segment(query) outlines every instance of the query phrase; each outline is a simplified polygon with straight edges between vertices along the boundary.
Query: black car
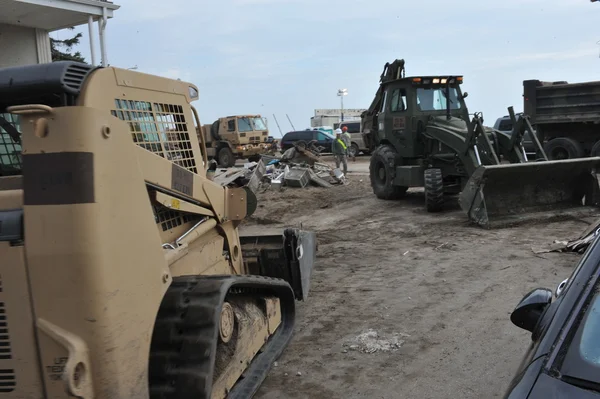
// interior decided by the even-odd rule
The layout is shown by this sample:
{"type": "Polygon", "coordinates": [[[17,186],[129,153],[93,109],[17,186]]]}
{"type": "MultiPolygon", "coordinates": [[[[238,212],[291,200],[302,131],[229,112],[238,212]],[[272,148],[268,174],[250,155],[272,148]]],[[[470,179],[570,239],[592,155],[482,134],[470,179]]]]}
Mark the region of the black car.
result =
{"type": "Polygon", "coordinates": [[[283,152],[293,147],[295,143],[302,141],[306,144],[314,140],[317,147],[323,147],[321,153],[332,153],[332,145],[334,137],[322,131],[314,130],[303,130],[301,131],[292,131],[285,134],[281,141],[281,147],[283,152]]]}
{"type": "Polygon", "coordinates": [[[552,291],[544,288],[535,289],[526,295],[516,307],[510,317],[513,324],[532,333],[532,342],[517,372],[505,394],[505,398],[584,398],[600,398],[600,249],[598,237],[587,250],[570,277],[559,284],[556,289],[554,302],[552,291]]]}

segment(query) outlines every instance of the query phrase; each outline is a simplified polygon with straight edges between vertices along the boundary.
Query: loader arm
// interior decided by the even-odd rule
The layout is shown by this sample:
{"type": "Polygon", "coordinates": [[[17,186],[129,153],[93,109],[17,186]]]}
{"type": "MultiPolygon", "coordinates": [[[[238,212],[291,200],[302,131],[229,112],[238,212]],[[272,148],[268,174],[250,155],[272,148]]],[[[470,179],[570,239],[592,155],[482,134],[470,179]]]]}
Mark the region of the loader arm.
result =
{"type": "Polygon", "coordinates": [[[477,149],[477,148],[474,144],[468,145],[467,140],[464,134],[449,129],[435,124],[436,123],[429,123],[424,131],[424,135],[429,138],[440,142],[452,150],[460,160],[468,176],[470,176],[481,163],[477,149]]]}

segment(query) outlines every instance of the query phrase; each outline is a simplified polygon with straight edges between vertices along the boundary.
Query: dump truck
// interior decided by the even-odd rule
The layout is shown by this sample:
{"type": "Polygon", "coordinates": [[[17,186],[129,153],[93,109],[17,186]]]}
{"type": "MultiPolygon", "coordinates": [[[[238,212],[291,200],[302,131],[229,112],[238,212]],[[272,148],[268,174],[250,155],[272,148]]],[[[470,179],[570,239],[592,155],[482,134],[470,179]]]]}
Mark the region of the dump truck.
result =
{"type": "Polygon", "coordinates": [[[220,118],[211,124],[203,125],[202,130],[207,149],[209,159],[215,159],[221,167],[230,167],[235,165],[236,159],[247,159],[250,161],[259,161],[261,154],[268,154],[272,153],[272,147],[270,142],[268,141],[269,133],[265,120],[259,115],[239,115],[220,118]]]}
{"type": "Polygon", "coordinates": [[[532,124],[536,127],[538,138],[544,145],[544,149],[549,159],[569,159],[593,156],[600,156],[600,81],[596,81],[570,84],[565,81],[546,82],[538,80],[524,80],[523,85],[524,112],[530,119],[532,124]]]}
{"type": "Polygon", "coordinates": [[[598,188],[595,170],[600,164],[600,158],[557,161],[548,161],[538,140],[534,139],[536,148],[541,155],[541,161],[530,163],[522,145],[523,133],[533,131],[529,119],[521,116],[517,120],[511,106],[509,111],[515,123],[512,134],[495,130],[483,125],[481,114],[476,112],[471,120],[465,101],[468,94],[461,91],[462,75],[421,76],[405,77],[405,60],[399,59],[385,65],[375,97],[368,110],[361,115],[365,143],[373,153],[370,162],[370,180],[375,195],[382,199],[402,198],[410,187],[424,187],[426,209],[430,212],[440,212],[448,195],[459,194],[459,205],[471,220],[485,228],[515,223],[525,219],[524,215],[550,211],[554,213],[582,206],[583,199],[587,205],[595,204],[598,188]]]}
{"type": "Polygon", "coordinates": [[[256,209],[256,199],[248,189],[222,187],[206,178],[207,156],[204,140],[198,141],[193,125],[201,126],[192,102],[198,98],[198,88],[192,84],[114,67],[99,67],[67,61],[0,69],[0,143],[11,156],[0,157],[3,172],[0,178],[0,395],[4,398],[252,398],[274,361],[288,344],[295,326],[295,301],[307,299],[316,247],[315,233],[292,227],[254,235],[238,231],[241,221],[256,209]]]}

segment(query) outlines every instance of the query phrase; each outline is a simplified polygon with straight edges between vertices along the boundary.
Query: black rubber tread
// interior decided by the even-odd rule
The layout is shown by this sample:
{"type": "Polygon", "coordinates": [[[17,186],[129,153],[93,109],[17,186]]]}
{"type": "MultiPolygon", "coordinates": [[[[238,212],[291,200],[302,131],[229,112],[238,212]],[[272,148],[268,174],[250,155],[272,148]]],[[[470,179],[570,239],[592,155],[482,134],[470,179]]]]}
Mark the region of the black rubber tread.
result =
{"type": "Polygon", "coordinates": [[[226,168],[231,167],[235,165],[235,157],[232,151],[229,147],[225,146],[219,150],[219,151],[217,155],[218,163],[220,167],[226,168]],[[223,162],[222,155],[221,156],[222,152],[223,154],[227,153],[229,160],[229,162],[223,162]]]}
{"type": "Polygon", "coordinates": [[[405,196],[408,187],[396,186],[393,183],[395,176],[396,159],[397,155],[396,151],[389,145],[385,144],[378,146],[371,156],[369,169],[370,181],[374,194],[380,199],[391,200],[401,198],[405,196]],[[380,181],[378,173],[379,166],[382,162],[385,166],[385,182],[380,181]]]}
{"type": "Polygon", "coordinates": [[[577,141],[570,138],[564,137],[557,137],[547,142],[544,146],[544,151],[548,157],[549,160],[560,159],[553,156],[553,152],[557,150],[561,150],[565,151],[569,156],[565,159],[581,158],[585,156],[584,150],[581,144],[577,141]]]}
{"type": "Polygon", "coordinates": [[[252,294],[257,296],[274,295],[280,299],[282,317],[280,326],[250,363],[240,379],[228,394],[228,398],[237,399],[246,399],[253,396],[267,375],[273,363],[281,354],[291,339],[295,321],[295,309],[294,294],[289,284],[283,280],[259,276],[189,276],[175,277],[164,297],[159,309],[152,337],[149,366],[149,386],[151,399],[210,399],[212,392],[212,387],[219,335],[219,321],[222,305],[229,296],[241,294],[245,295],[252,294]]]}
{"type": "MultiPolygon", "coordinates": [[[[359,146],[355,143],[351,143],[350,148],[352,148],[354,151],[354,155],[355,157],[359,155],[360,151],[359,146]]],[[[349,154],[350,156],[350,152],[349,150],[349,154]]]]}
{"type": "Polygon", "coordinates": [[[429,212],[438,212],[442,210],[444,201],[444,192],[443,177],[441,169],[433,168],[424,171],[424,185],[426,209],[429,212]]]}

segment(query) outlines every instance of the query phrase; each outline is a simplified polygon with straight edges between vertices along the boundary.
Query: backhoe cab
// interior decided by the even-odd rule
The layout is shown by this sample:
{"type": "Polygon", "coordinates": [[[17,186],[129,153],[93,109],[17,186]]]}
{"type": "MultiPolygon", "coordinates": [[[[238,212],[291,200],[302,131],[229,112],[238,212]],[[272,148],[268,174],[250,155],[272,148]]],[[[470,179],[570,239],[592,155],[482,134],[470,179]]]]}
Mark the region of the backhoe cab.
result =
{"type": "Polygon", "coordinates": [[[533,129],[526,117],[515,118],[512,108],[508,108],[515,126],[512,133],[500,132],[484,126],[481,116],[476,113],[471,121],[465,101],[467,94],[462,92],[463,77],[446,75],[405,77],[404,60],[398,60],[386,64],[380,78],[380,86],[369,109],[362,114],[363,137],[372,154],[370,166],[371,185],[377,197],[383,199],[394,199],[402,197],[410,187],[424,187],[426,208],[430,212],[442,211],[445,195],[460,193],[459,203],[470,219],[482,226],[490,228],[495,219],[512,222],[526,213],[565,209],[580,205],[585,196],[586,204],[591,204],[599,186],[595,178],[595,168],[600,165],[600,157],[590,160],[548,161],[539,141],[534,140],[541,162],[530,162],[522,146],[523,134],[533,129]],[[503,165],[511,162],[519,165],[503,165]]]}

